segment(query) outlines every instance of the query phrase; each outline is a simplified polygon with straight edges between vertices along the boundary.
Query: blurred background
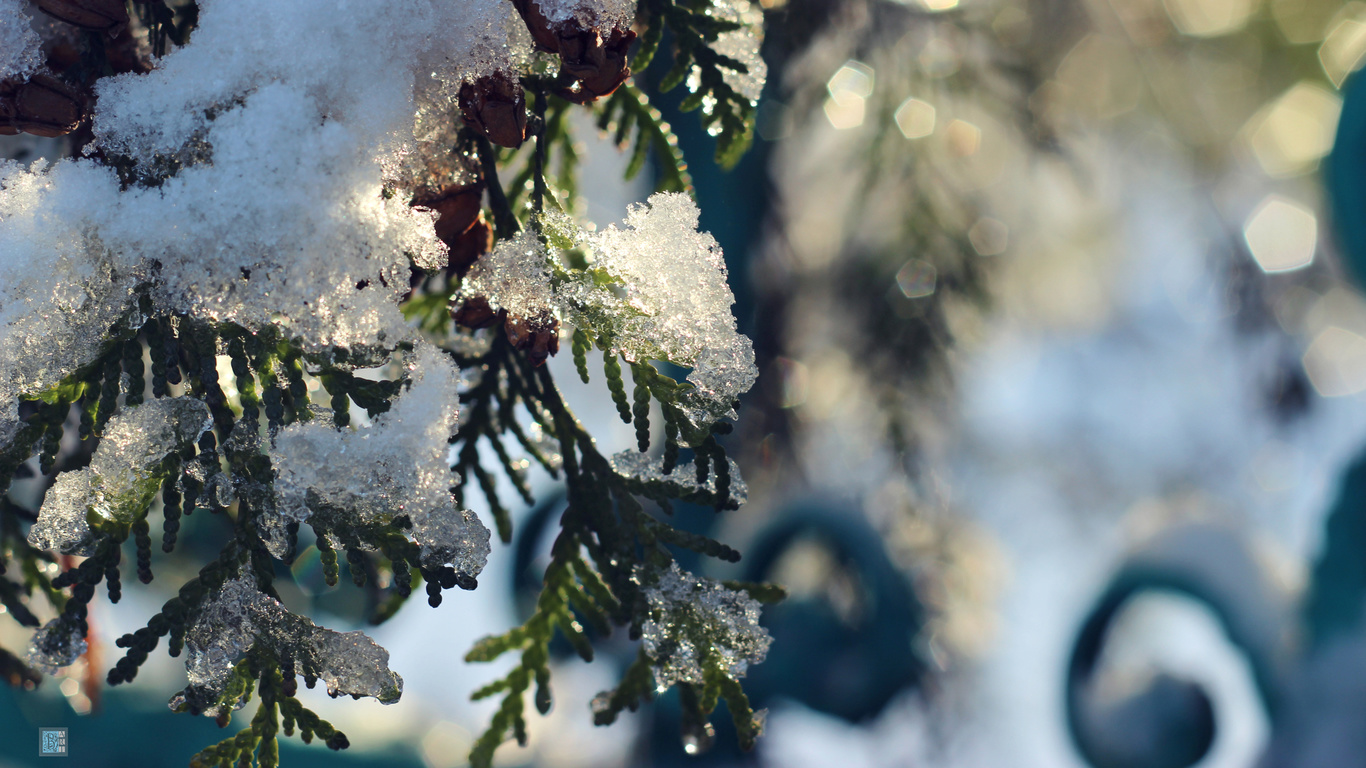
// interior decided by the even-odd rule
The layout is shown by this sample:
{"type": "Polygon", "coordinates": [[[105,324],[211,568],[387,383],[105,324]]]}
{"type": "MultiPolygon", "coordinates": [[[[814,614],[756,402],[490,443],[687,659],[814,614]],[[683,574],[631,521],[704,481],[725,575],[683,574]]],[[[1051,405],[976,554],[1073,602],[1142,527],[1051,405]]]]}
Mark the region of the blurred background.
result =
{"type": "MultiPolygon", "coordinates": [[[[703,223],[726,251],[741,329],[754,339],[762,374],[728,443],[750,486],[750,503],[735,514],[680,510],[683,519],[747,553],[742,563],[707,575],[780,580],[793,596],[764,615],[776,641],[766,663],[750,671],[751,698],[769,708],[768,733],[754,754],[739,754],[724,726],[705,753],[685,755],[669,697],[607,729],[594,729],[586,702],[613,683],[634,652],[622,637],[588,666],[566,651],[556,663],[553,713],[533,720],[530,748],[503,747],[504,766],[927,766],[949,768],[1348,768],[1366,763],[1366,298],[1366,79],[1352,75],[1366,53],[1366,3],[1312,0],[770,0],[764,52],[770,71],[752,151],[733,172],[706,163],[714,141],[667,95],[660,104],[690,158],[703,223]]],[[[437,611],[415,603],[372,633],[407,683],[400,705],[305,698],[354,744],[343,756],[288,742],[284,765],[458,767],[492,711],[467,699],[495,671],[458,660],[476,638],[517,624],[529,610],[558,508],[554,482],[540,476],[541,506],[523,512],[515,547],[495,549],[478,591],[451,596],[437,611]]],[[[84,662],[26,694],[0,688],[0,767],[36,764],[35,726],[67,726],[72,759],[82,766],[177,766],[220,734],[210,720],[171,715],[164,700],[183,685],[183,664],[155,654],[135,683],[109,692],[87,684],[84,662]]],[[[605,226],[651,188],[619,182],[626,161],[583,119],[585,217],[605,226]]],[[[316,556],[300,556],[286,602],[337,629],[359,628],[360,597],[324,586],[316,556]]],[[[559,382],[606,452],[635,443],[604,390],[579,384],[567,355],[550,361],[559,382]]],[[[177,579],[127,585],[121,610],[91,604],[100,647],[142,625],[177,579]]],[[[61,155],[59,140],[0,136],[0,153],[21,161],[61,155]]],[[[218,520],[200,514],[187,520],[182,543],[218,520]]],[[[1,622],[0,643],[22,647],[25,633],[1,622]]],[[[12,493],[41,494],[40,477],[12,493]]]]}

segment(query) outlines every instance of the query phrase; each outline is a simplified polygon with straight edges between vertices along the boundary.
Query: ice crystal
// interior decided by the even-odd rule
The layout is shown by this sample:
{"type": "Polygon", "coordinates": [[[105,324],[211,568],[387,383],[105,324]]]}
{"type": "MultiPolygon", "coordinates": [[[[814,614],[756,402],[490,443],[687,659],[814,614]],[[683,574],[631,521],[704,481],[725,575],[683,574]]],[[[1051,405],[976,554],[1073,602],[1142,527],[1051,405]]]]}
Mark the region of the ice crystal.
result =
{"type": "Polygon", "coordinates": [[[420,345],[410,365],[411,382],[408,390],[396,398],[390,410],[378,416],[370,427],[355,431],[338,431],[320,420],[289,425],[276,436],[273,453],[277,470],[276,506],[280,516],[301,522],[322,511],[356,523],[382,522],[404,513],[413,523],[412,535],[422,548],[424,562],[431,568],[450,563],[460,572],[474,577],[482,570],[489,551],[489,532],[471,511],[457,509],[449,489],[453,480],[446,458],[459,411],[458,372],[448,357],[434,346],[420,345]]]}
{"type": "MultiPolygon", "coordinates": [[[[661,573],[654,584],[642,584],[651,615],[642,628],[643,648],[653,661],[656,686],[661,692],[679,682],[704,684],[703,666],[715,667],[731,678],[744,677],[750,664],[758,664],[764,660],[772,638],[759,623],[760,604],[744,593],[729,589],[713,580],[695,576],[671,562],[669,569],[661,573]]],[[[637,566],[635,580],[644,581],[644,566],[637,566]]]]}
{"type": "Polygon", "coordinates": [[[94,502],[95,475],[88,467],[60,473],[45,496],[38,519],[30,529],[28,540],[31,545],[40,549],[81,556],[94,555],[94,535],[89,525],[87,515],[94,502]]]}
{"type": "Polygon", "coordinates": [[[34,72],[43,62],[40,46],[41,40],[32,27],[32,20],[26,10],[29,3],[18,0],[0,0],[0,80],[16,77],[24,77],[34,72]]]}
{"type": "Polygon", "coordinates": [[[161,485],[160,469],[165,461],[197,438],[212,425],[209,410],[203,402],[189,397],[156,399],[119,413],[110,420],[87,468],[61,473],[43,501],[37,521],[30,530],[28,541],[37,548],[87,556],[92,554],[93,535],[86,515],[90,512],[105,520],[127,523],[144,509],[161,485]]]}
{"type": "Polygon", "coordinates": [[[622,283],[617,291],[576,283],[570,289],[584,306],[597,308],[620,318],[609,339],[615,349],[630,361],[662,359],[693,368],[687,379],[697,388],[690,395],[688,415],[696,421],[707,422],[732,414],[732,402],[751,387],[758,375],[750,339],[738,333],[731,307],[735,299],[727,283],[727,272],[720,247],[710,234],[698,231],[699,210],[690,197],[681,193],[659,193],[650,197],[646,206],[631,206],[622,230],[613,225],[587,239],[595,257],[594,265],[622,283]]]}
{"type": "Polygon", "coordinates": [[[494,310],[505,309],[511,317],[534,318],[553,313],[556,301],[551,288],[546,249],[534,229],[526,228],[512,238],[500,242],[492,253],[477,260],[462,284],[461,297],[483,296],[494,310]]]}
{"type": "Polygon", "coordinates": [[[236,666],[255,645],[263,647],[278,658],[296,660],[302,673],[322,679],[331,695],[371,696],[386,704],[398,701],[402,691],[402,679],[388,668],[389,653],[360,631],[340,633],[317,626],[307,619],[288,612],[279,602],[260,591],[253,577],[247,574],[226,582],[199,610],[185,637],[187,653],[186,667],[189,686],[170,701],[171,709],[190,708],[213,716],[242,703],[221,701],[236,666]]]}
{"type": "MultiPolygon", "coordinates": [[[[668,496],[675,498],[682,498],[698,492],[716,493],[716,472],[709,472],[705,482],[698,483],[691,464],[678,465],[668,474],[664,474],[663,457],[653,457],[632,448],[612,455],[609,461],[613,471],[620,475],[648,484],[662,484],[668,496]]],[[[727,458],[730,480],[728,494],[730,499],[740,505],[747,503],[747,486],[740,477],[738,464],[727,458]]]]}
{"type": "Polygon", "coordinates": [[[33,634],[26,656],[26,662],[31,666],[49,675],[56,675],[61,668],[69,666],[86,652],[88,646],[81,624],[70,617],[62,616],[48,622],[33,634]]]}

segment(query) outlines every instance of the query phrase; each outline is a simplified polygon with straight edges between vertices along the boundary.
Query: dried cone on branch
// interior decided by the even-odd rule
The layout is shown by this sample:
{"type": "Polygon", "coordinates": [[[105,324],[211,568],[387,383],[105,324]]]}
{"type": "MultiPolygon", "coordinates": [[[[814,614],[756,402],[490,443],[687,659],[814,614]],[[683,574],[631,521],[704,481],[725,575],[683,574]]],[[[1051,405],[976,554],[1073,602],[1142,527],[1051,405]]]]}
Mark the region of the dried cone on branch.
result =
{"type": "Polygon", "coordinates": [[[501,146],[513,148],[520,146],[526,137],[526,111],[525,94],[519,82],[510,75],[502,72],[483,76],[462,85],[458,95],[458,100],[464,122],[474,130],[485,136],[493,143],[501,146]]]}
{"type": "Polygon", "coordinates": [[[540,366],[552,355],[558,352],[559,346],[558,320],[548,313],[543,315],[529,318],[517,317],[508,317],[504,323],[504,329],[510,343],[517,349],[525,351],[533,365],[540,366]]]}
{"type": "Polygon", "coordinates": [[[0,83],[0,135],[15,135],[22,132],[44,137],[56,137],[70,133],[78,127],[85,117],[85,100],[79,92],[51,76],[39,74],[28,80],[12,79],[0,83]]]}
{"type": "Polygon", "coordinates": [[[533,365],[540,366],[552,355],[558,352],[559,346],[558,320],[548,313],[534,317],[510,317],[505,309],[494,310],[484,297],[477,296],[468,299],[452,313],[453,319],[460,325],[473,329],[484,328],[502,324],[508,340],[516,349],[524,351],[533,365]]]}
{"type": "Polygon", "coordinates": [[[493,230],[484,218],[482,209],[483,181],[477,181],[472,183],[447,185],[436,192],[415,197],[410,205],[435,211],[438,215],[435,225],[435,232],[438,238],[447,245],[449,250],[448,273],[462,276],[480,256],[490,251],[492,247],[493,230]]]}
{"type": "Polygon", "coordinates": [[[538,48],[560,55],[564,73],[577,80],[577,90],[566,89],[561,95],[567,99],[579,103],[590,103],[601,97],[609,95],[629,77],[631,72],[627,63],[627,50],[636,37],[635,31],[614,26],[605,30],[597,26],[584,27],[576,18],[554,23],[549,20],[536,0],[514,0],[514,4],[523,18],[538,48]]]}
{"type": "Polygon", "coordinates": [[[122,0],[36,0],[37,7],[47,14],[55,18],[81,28],[108,33],[115,35],[128,25],[130,20],[125,4],[122,0]]]}

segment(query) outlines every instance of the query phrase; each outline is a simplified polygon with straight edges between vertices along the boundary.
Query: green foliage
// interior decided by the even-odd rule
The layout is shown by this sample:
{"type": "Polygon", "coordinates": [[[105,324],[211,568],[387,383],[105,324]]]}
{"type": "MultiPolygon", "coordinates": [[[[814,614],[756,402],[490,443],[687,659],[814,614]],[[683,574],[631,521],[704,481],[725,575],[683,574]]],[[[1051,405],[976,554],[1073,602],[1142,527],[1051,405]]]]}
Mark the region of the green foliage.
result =
{"type": "MultiPolygon", "coordinates": [[[[351,430],[361,408],[371,419],[389,410],[407,380],[370,380],[355,372],[386,361],[386,349],[308,349],[275,326],[256,330],[165,311],[153,303],[151,286],[140,286],[135,308],[109,328],[99,355],[53,388],[25,396],[22,428],[0,451],[0,491],[35,457],[44,475],[86,465],[113,417],[151,398],[189,396],[205,403],[212,426],[192,444],[168,447],[166,458],[117,502],[113,518],[89,512],[91,556],[61,572],[57,556],[30,547],[25,536],[36,515],[0,495],[0,602],[10,620],[35,628],[37,602],[48,602],[64,625],[86,632],[87,607],[102,581],[113,603],[121,598],[126,547],[141,582],[154,578],[153,518],[158,514],[161,552],[174,553],[185,517],[213,515],[218,549],[141,628],[116,641],[124,652],[106,676],[109,686],[130,682],[164,638],[168,654],[179,657],[200,609],[226,581],[249,569],[260,592],[276,599],[276,561],[294,562],[300,525],[271,531],[275,474],[266,445],[283,427],[317,418],[351,430]],[[71,416],[79,426],[78,450],[62,449],[71,416]]],[[[629,361],[630,385],[611,341],[617,318],[586,316],[569,343],[578,375],[589,383],[589,350],[602,349],[602,372],[621,419],[634,427],[638,451],[650,451],[652,410],[663,424],[664,477],[645,479],[618,471],[567,406],[545,366],[537,366],[497,327],[472,335],[454,328],[447,303],[460,286],[457,274],[425,275],[403,307],[406,318],[447,352],[469,378],[461,391],[462,419],[452,442],[452,495],[462,505],[474,488],[486,499],[500,540],[513,540],[511,503],[498,492],[501,473],[525,505],[535,503],[527,475],[532,462],[563,484],[568,499],[534,611],[521,626],[479,642],[465,658],[475,663],[517,653],[513,671],[475,692],[475,699],[501,696],[501,706],[470,754],[474,766],[488,765],[496,748],[509,738],[526,743],[525,693],[543,714],[551,707],[550,643],[558,634],[586,661],[594,657],[594,644],[622,626],[636,639],[650,616],[641,583],[652,583],[682,549],[733,563],[740,553],[717,541],[674,528],[666,519],[677,501],[735,510],[729,461],[718,438],[730,429],[724,422],[698,424],[686,417],[691,389],[642,360],[629,361]]],[[[348,739],[295,699],[298,676],[310,687],[317,681],[317,662],[259,642],[238,662],[228,686],[215,702],[177,697],[180,711],[212,714],[226,728],[234,711],[256,695],[260,705],[246,728],[193,756],[192,766],[277,766],[281,733],[343,749],[348,739]]],[[[531,140],[521,150],[498,150],[463,128],[455,150],[478,156],[497,238],[508,238],[547,207],[571,211],[578,192],[578,153],[569,115],[575,105],[555,95],[553,79],[538,74],[523,80],[535,112],[531,140]]],[[[325,582],[339,584],[343,557],[349,582],[367,593],[372,623],[387,621],[423,583],[430,606],[440,605],[444,589],[476,587],[473,576],[424,565],[404,514],[365,520],[310,502],[312,529],[325,582]]],[[[723,70],[743,71],[743,66],[713,51],[717,35],[738,27],[706,14],[706,4],[645,0],[648,21],[633,66],[641,72],[660,47],[667,23],[676,45],[670,88],[695,74],[685,106],[708,105],[703,123],[719,138],[718,160],[733,165],[752,133],[753,107],[724,83],[723,70]]],[[[638,175],[653,152],[660,190],[691,191],[691,182],[676,137],[642,90],[627,82],[596,107],[597,124],[632,154],[626,176],[638,175]]],[[[701,687],[685,685],[687,728],[703,727],[719,701],[726,701],[748,747],[759,729],[738,682],[714,664],[701,687]]],[[[595,705],[594,721],[605,725],[653,695],[652,658],[642,648],[616,688],[595,705]]],[[[198,19],[195,4],[156,2],[136,5],[159,53],[169,40],[181,45],[198,19]]],[[[555,279],[579,279],[610,287],[620,283],[548,226],[539,234],[566,255],[555,279]]],[[[31,688],[41,678],[22,661],[0,648],[0,681],[31,688]]],[[[735,585],[761,601],[779,599],[782,591],[770,585],[735,585]]]]}
{"type": "MultiPolygon", "coordinates": [[[[276,768],[279,764],[278,735],[293,736],[296,731],[305,744],[318,737],[329,749],[340,750],[350,746],[347,737],[300,703],[293,695],[297,689],[292,675],[286,680],[277,661],[258,652],[252,652],[236,668],[224,700],[238,704],[249,702],[254,686],[261,702],[248,726],[235,735],[204,749],[191,759],[191,768],[254,766],[258,768],[276,768]]],[[[232,717],[226,710],[219,718],[220,727],[226,727],[232,717]]]]}
{"type": "Polygon", "coordinates": [[[712,5],[708,0],[643,0],[642,7],[646,12],[649,24],[640,49],[648,63],[666,26],[672,31],[676,48],[672,65],[659,84],[660,92],[667,92],[685,83],[688,93],[679,107],[684,113],[702,108],[702,122],[708,133],[718,138],[715,161],[724,168],[732,168],[753,143],[755,104],[725,81],[725,70],[743,74],[748,72],[746,65],[715,50],[714,44],[722,33],[745,29],[741,23],[726,20],[711,13],[712,5]]]}
{"type": "Polygon", "coordinates": [[[692,192],[692,183],[676,136],[657,108],[649,104],[647,97],[640,89],[628,83],[620,87],[598,107],[598,127],[612,135],[615,144],[624,149],[630,147],[631,155],[625,174],[626,179],[635,178],[643,168],[651,150],[655,153],[659,175],[656,185],[656,191],[681,191],[692,192]]]}

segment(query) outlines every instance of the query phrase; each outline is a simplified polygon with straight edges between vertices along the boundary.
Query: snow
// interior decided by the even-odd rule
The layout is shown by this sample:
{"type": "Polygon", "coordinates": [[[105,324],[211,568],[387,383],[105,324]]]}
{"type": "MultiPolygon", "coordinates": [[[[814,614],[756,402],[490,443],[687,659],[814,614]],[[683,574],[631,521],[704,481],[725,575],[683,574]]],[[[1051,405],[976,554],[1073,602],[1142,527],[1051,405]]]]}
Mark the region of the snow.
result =
{"type": "Polygon", "coordinates": [[[34,547],[87,556],[93,554],[92,535],[87,517],[88,509],[108,521],[130,522],[144,510],[160,486],[158,471],[163,461],[194,441],[212,425],[209,410],[202,401],[188,397],[154,399],[139,406],[119,412],[109,422],[88,467],[60,474],[44,500],[37,521],[30,530],[28,540],[34,547]]]}
{"type": "MultiPolygon", "coordinates": [[[[123,189],[113,170],[87,159],[0,169],[0,322],[0,347],[6,359],[32,359],[26,369],[5,372],[0,399],[51,385],[92,353],[91,345],[126,302],[128,286],[144,276],[152,279],[159,306],[257,329],[276,324],[315,353],[334,346],[387,349],[412,334],[395,306],[407,288],[409,261],[433,267],[444,263],[445,248],[434,235],[431,212],[410,208],[404,195],[381,195],[387,169],[421,148],[414,131],[418,114],[449,114],[460,84],[479,75],[516,70],[530,55],[530,39],[510,4],[491,0],[409,3],[397,14],[387,5],[364,2],[222,2],[204,2],[191,44],[167,54],[153,72],[100,79],[92,150],[131,160],[133,184],[123,189]],[[35,280],[60,297],[73,297],[101,311],[83,316],[79,306],[50,319],[35,280]],[[17,354],[38,339],[52,348],[36,356],[17,354]]],[[[13,413],[0,417],[0,439],[12,432],[13,413]]],[[[0,13],[9,30],[16,16],[0,13]]]]}
{"type": "MultiPolygon", "coordinates": [[[[651,617],[642,627],[643,648],[654,662],[654,677],[657,689],[661,692],[679,682],[704,684],[702,663],[706,654],[731,678],[744,677],[750,664],[762,663],[773,638],[759,623],[760,604],[744,593],[729,589],[714,580],[695,576],[671,562],[668,570],[661,573],[656,583],[645,587],[644,591],[651,617]]],[[[635,579],[643,578],[639,565],[635,579]]]]}
{"type": "Polygon", "coordinates": [[[32,20],[26,9],[30,4],[21,0],[0,0],[0,80],[16,77],[25,77],[33,73],[43,62],[40,48],[41,40],[32,27],[32,20]]]}
{"type": "Polygon", "coordinates": [[[629,29],[635,19],[636,3],[631,0],[532,0],[550,23],[557,24],[573,20],[583,29],[601,29],[605,38],[609,29],[629,29]]]}
{"type": "Polygon", "coordinates": [[[301,673],[321,678],[331,695],[371,696],[387,704],[397,702],[402,692],[402,679],[388,668],[389,653],[359,631],[340,633],[322,628],[285,610],[279,602],[259,591],[254,578],[247,574],[226,582],[202,607],[186,633],[186,668],[189,686],[169,702],[174,711],[187,704],[213,717],[221,711],[215,704],[227,688],[235,666],[253,646],[262,645],[281,658],[296,659],[301,673]]]}
{"type": "Polygon", "coordinates": [[[338,511],[355,524],[387,522],[399,515],[407,514],[414,525],[412,534],[422,548],[422,558],[429,568],[451,563],[458,571],[475,577],[482,569],[489,553],[489,531],[471,511],[457,509],[449,488],[457,481],[447,465],[448,437],[455,432],[459,409],[459,373],[445,353],[423,343],[408,362],[409,389],[396,398],[390,410],[376,417],[370,426],[359,430],[336,430],[329,421],[317,419],[288,426],[277,435],[271,453],[278,476],[275,486],[277,513],[286,520],[303,522],[319,511],[338,511]]]}

